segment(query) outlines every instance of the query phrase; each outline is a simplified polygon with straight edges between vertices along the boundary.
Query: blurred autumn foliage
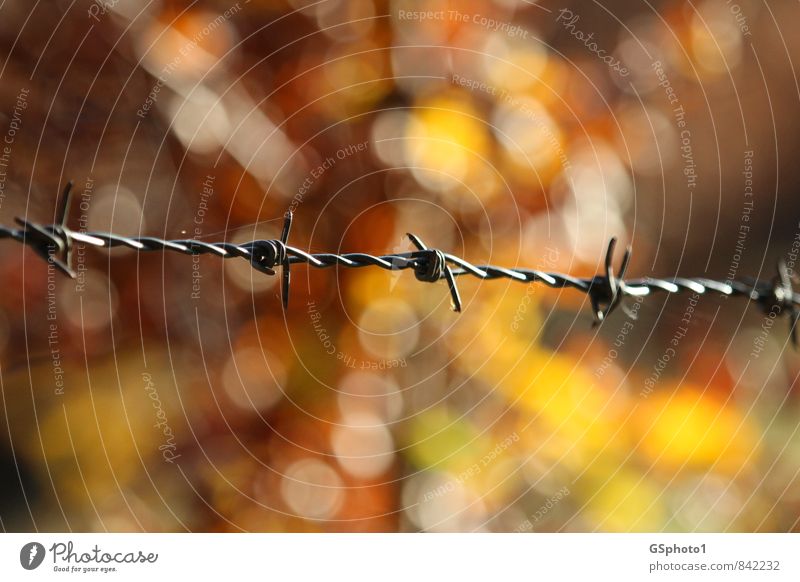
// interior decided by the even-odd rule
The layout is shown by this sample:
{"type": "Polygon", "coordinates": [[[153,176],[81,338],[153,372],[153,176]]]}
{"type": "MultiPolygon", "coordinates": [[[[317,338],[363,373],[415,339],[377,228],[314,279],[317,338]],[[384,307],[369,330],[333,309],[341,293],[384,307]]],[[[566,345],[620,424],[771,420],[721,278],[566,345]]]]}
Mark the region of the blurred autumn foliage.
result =
{"type": "MultiPolygon", "coordinates": [[[[238,259],[80,249],[77,281],[64,279],[20,245],[0,246],[1,425],[0,525],[7,530],[212,531],[797,531],[800,514],[797,355],[787,347],[784,325],[776,323],[757,359],[751,350],[765,319],[748,303],[703,296],[689,311],[690,297],[655,295],[593,329],[584,294],[504,281],[459,281],[465,307],[459,316],[449,311],[446,285],[419,283],[410,272],[294,268],[289,310],[281,308],[277,281],[238,259]]],[[[567,3],[570,19],[556,4],[491,0],[457,2],[252,0],[0,2],[0,135],[14,129],[0,195],[2,224],[19,215],[46,222],[54,217],[56,194],[69,178],[77,184],[69,222],[73,229],[233,242],[278,237],[284,210],[296,212],[290,244],[315,251],[388,253],[412,250],[405,232],[474,261],[587,275],[598,272],[610,236],[634,247],[633,274],[729,277],[772,276],[772,266],[796,236],[797,91],[792,62],[800,57],[796,3],[740,1],[735,12],[724,2],[661,1],[651,5],[567,3]],[[745,189],[757,193],[743,231],[745,189]],[[601,50],[619,60],[628,75],[606,66],[601,50]]]]}

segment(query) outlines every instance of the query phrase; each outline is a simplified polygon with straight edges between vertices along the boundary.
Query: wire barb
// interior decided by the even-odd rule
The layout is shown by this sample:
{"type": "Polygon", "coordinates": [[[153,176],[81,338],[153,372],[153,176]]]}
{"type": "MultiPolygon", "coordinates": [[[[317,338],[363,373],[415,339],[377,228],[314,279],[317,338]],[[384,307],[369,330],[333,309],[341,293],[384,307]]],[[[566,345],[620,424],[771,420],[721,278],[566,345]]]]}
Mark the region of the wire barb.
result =
{"type": "Polygon", "coordinates": [[[249,250],[251,265],[256,269],[268,275],[275,275],[274,267],[278,265],[282,266],[282,277],[281,294],[283,307],[288,308],[290,277],[290,266],[289,255],[287,251],[287,242],[293,218],[292,211],[287,211],[284,216],[284,220],[282,232],[280,239],[253,241],[240,246],[249,250]]]}
{"type": "Polygon", "coordinates": [[[768,286],[755,285],[752,293],[753,299],[759,303],[764,313],[769,314],[773,311],[777,314],[787,314],[789,319],[789,332],[793,346],[797,347],[798,340],[797,335],[797,323],[800,318],[800,311],[797,304],[800,294],[794,291],[793,283],[797,280],[796,275],[788,268],[784,258],[777,261],[777,273],[768,286]],[[760,291],[758,287],[763,287],[760,291]]]}
{"type": "Polygon", "coordinates": [[[65,186],[55,224],[43,226],[20,217],[15,218],[16,223],[25,228],[21,233],[21,242],[29,246],[48,263],[52,264],[63,273],[71,278],[75,278],[76,274],[71,267],[72,236],[66,225],[71,198],[72,181],[65,186]]]}
{"type": "Polygon", "coordinates": [[[418,259],[414,269],[415,276],[419,281],[430,282],[438,282],[443,276],[446,280],[451,294],[451,309],[456,312],[461,312],[462,306],[461,300],[452,270],[447,264],[445,252],[435,249],[428,249],[424,243],[416,236],[408,232],[407,235],[418,251],[412,254],[413,258],[418,259]]]}
{"type": "Polygon", "coordinates": [[[688,291],[700,295],[712,292],[724,296],[744,297],[758,304],[766,314],[788,315],[792,344],[798,345],[797,329],[800,318],[800,292],[795,291],[793,285],[798,279],[784,260],[778,262],[776,275],[769,281],[741,280],[722,282],[704,278],[653,278],[625,279],[631,256],[631,246],[626,247],[619,268],[615,273],[613,266],[617,238],[609,240],[604,263],[604,273],[588,278],[580,278],[560,273],[548,273],[537,270],[472,264],[464,259],[437,249],[428,248],[415,234],[406,234],[417,250],[377,256],[364,253],[308,253],[287,244],[293,220],[292,211],[286,211],[280,239],[256,240],[239,244],[224,242],[208,243],[196,239],[166,240],[153,237],[126,237],[109,233],[88,233],[71,231],[67,226],[72,188],[70,181],[64,189],[54,224],[44,225],[17,217],[18,229],[0,225],[0,239],[9,238],[30,247],[41,257],[73,279],[76,275],[71,266],[72,244],[79,243],[107,249],[122,246],[141,252],[169,251],[192,255],[211,254],[224,259],[239,258],[246,259],[253,268],[268,275],[276,275],[275,268],[281,266],[281,297],[284,308],[288,307],[292,264],[306,264],[315,268],[345,267],[350,268],[376,267],[391,271],[411,269],[418,281],[435,282],[445,278],[450,292],[452,309],[457,312],[462,311],[462,301],[456,283],[456,277],[468,275],[484,280],[503,278],[519,282],[540,284],[559,289],[569,287],[589,295],[593,317],[593,326],[601,325],[620,304],[625,297],[644,296],[660,292],[674,294],[688,291]]]}
{"type": "Polygon", "coordinates": [[[592,278],[588,291],[594,316],[593,327],[602,323],[607,317],[619,304],[625,293],[626,287],[624,277],[629,264],[632,251],[631,247],[627,245],[618,274],[614,274],[612,265],[614,252],[617,241],[615,237],[609,241],[605,261],[605,276],[596,276],[592,278]]]}

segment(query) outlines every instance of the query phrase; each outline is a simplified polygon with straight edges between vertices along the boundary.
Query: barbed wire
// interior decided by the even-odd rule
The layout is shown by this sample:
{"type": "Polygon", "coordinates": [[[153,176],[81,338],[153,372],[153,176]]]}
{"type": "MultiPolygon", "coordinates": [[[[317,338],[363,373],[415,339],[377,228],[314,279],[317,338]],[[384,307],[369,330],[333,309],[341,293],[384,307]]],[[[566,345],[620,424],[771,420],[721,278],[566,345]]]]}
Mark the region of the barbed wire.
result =
{"type": "Polygon", "coordinates": [[[139,251],[171,251],[191,255],[211,254],[224,259],[239,258],[247,260],[253,268],[268,275],[276,275],[275,267],[281,267],[281,296],[284,307],[288,307],[292,264],[303,264],[322,269],[337,266],[349,268],[378,267],[389,271],[412,270],[417,279],[424,282],[437,282],[443,279],[447,282],[453,310],[460,313],[462,305],[456,282],[458,276],[470,275],[485,280],[504,278],[526,283],[539,283],[552,288],[572,288],[585,293],[589,296],[594,319],[593,325],[599,325],[619,306],[624,298],[645,296],[659,292],[677,294],[689,291],[701,295],[709,293],[746,298],[760,306],[765,314],[788,315],[792,342],[797,347],[797,323],[800,318],[800,293],[793,290],[796,276],[783,259],[778,261],[776,275],[770,280],[745,279],[723,282],[705,278],[625,278],[631,255],[631,246],[626,247],[619,269],[614,273],[613,264],[616,239],[612,238],[608,244],[604,266],[605,273],[588,278],[524,268],[508,268],[491,265],[475,265],[464,259],[438,249],[427,247],[420,238],[410,233],[406,234],[417,250],[376,256],[365,253],[308,253],[287,244],[293,217],[290,211],[285,214],[280,239],[258,240],[237,244],[226,242],[205,242],[195,239],[166,240],[154,237],[130,237],[98,232],[76,232],[67,227],[72,185],[69,181],[63,192],[55,224],[45,225],[17,217],[15,221],[22,228],[11,228],[0,225],[0,239],[12,239],[32,248],[38,255],[72,279],[77,275],[71,266],[71,252],[75,242],[102,248],[126,247],[139,251]]]}

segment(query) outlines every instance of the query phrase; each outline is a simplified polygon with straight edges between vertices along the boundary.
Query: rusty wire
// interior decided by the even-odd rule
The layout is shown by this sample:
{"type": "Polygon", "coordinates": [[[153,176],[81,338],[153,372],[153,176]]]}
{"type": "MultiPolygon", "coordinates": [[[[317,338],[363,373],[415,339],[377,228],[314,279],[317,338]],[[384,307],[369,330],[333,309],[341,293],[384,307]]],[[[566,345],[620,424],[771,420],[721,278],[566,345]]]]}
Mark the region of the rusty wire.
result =
{"type": "Polygon", "coordinates": [[[40,256],[72,279],[77,275],[71,267],[71,251],[75,242],[106,249],[123,246],[139,251],[172,251],[190,255],[212,254],[224,259],[243,258],[259,271],[268,275],[276,275],[275,268],[280,266],[282,273],[281,297],[284,307],[288,306],[291,265],[303,263],[316,268],[340,266],[350,268],[375,267],[393,271],[411,269],[419,281],[436,282],[444,278],[448,284],[453,310],[459,312],[462,306],[455,277],[469,275],[486,280],[504,278],[527,283],[538,283],[554,288],[573,288],[589,295],[595,325],[602,323],[626,297],[646,296],[658,292],[674,294],[690,291],[699,295],[711,292],[726,296],[744,297],[756,303],[767,314],[788,315],[792,342],[797,345],[796,325],[800,315],[800,292],[794,292],[795,275],[782,259],[778,263],[776,276],[769,280],[746,279],[724,282],[703,278],[650,278],[625,279],[632,248],[626,247],[619,269],[614,273],[613,262],[616,239],[610,239],[605,259],[605,273],[589,278],[579,278],[564,274],[524,268],[507,268],[491,265],[475,265],[461,258],[437,249],[428,248],[417,236],[407,233],[417,251],[376,256],[364,253],[308,253],[287,244],[292,221],[292,212],[286,212],[280,240],[258,240],[237,244],[226,242],[209,243],[194,239],[167,240],[154,237],[128,237],[107,233],[85,233],[72,231],[66,226],[72,182],[64,189],[56,224],[45,225],[19,218],[14,219],[21,228],[11,228],[0,225],[0,239],[10,238],[30,247],[40,256]]]}

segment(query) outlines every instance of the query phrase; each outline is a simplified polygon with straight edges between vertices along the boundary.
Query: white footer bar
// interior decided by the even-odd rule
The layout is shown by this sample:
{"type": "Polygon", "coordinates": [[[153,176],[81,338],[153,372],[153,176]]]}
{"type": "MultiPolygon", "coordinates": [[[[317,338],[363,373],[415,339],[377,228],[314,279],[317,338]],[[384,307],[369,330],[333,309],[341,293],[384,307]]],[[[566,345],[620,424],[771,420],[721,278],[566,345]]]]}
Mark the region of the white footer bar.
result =
{"type": "Polygon", "coordinates": [[[97,580],[164,580],[171,576],[201,575],[203,580],[345,580],[350,581],[437,580],[533,580],[719,580],[800,580],[800,537],[796,534],[1,534],[0,539],[0,580],[92,579],[97,580]]]}

